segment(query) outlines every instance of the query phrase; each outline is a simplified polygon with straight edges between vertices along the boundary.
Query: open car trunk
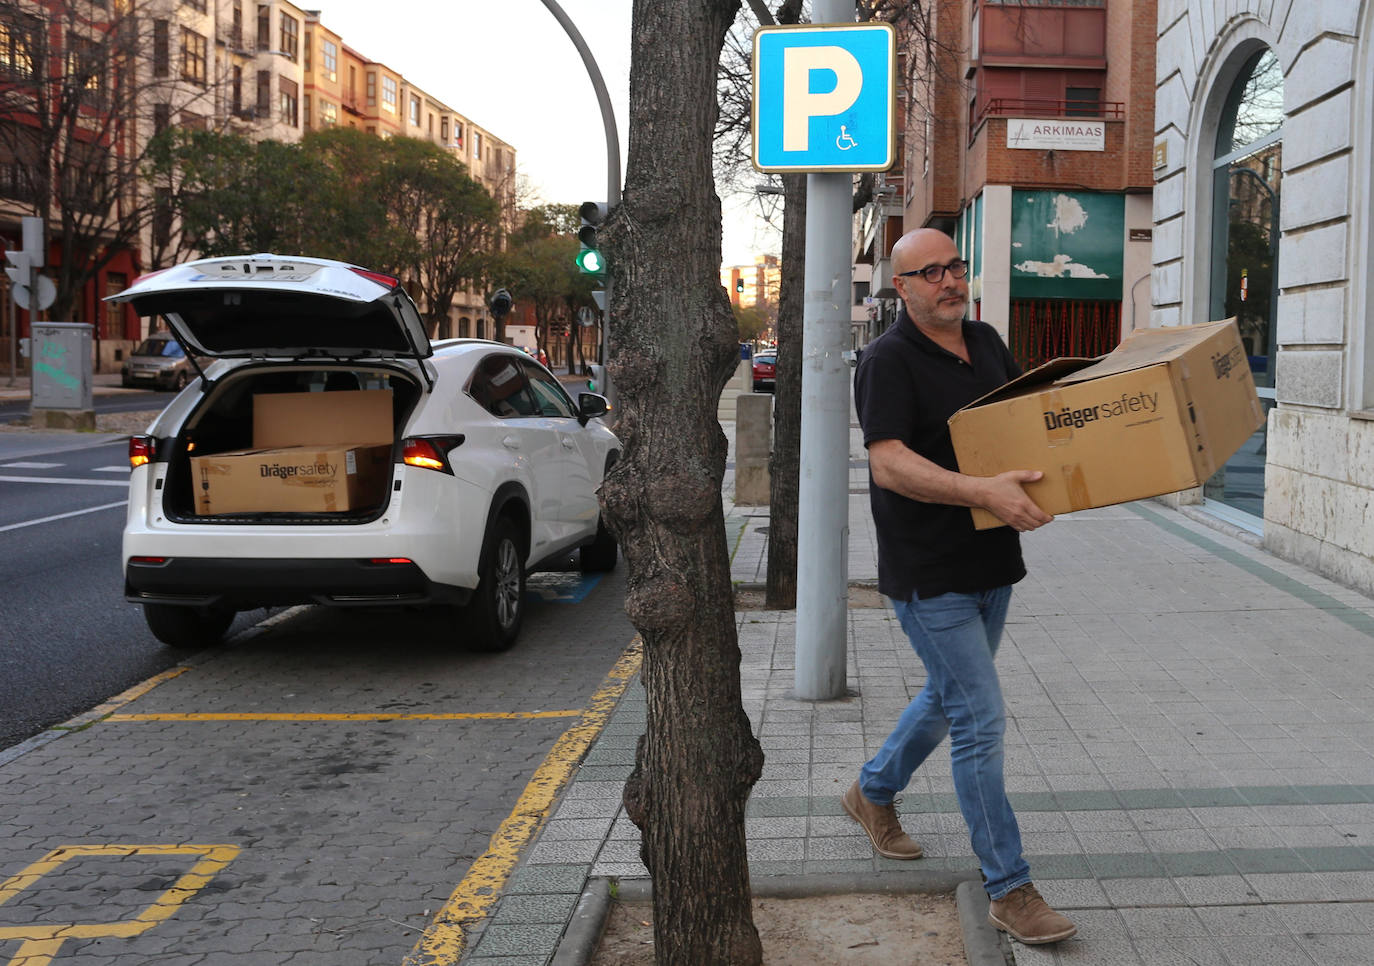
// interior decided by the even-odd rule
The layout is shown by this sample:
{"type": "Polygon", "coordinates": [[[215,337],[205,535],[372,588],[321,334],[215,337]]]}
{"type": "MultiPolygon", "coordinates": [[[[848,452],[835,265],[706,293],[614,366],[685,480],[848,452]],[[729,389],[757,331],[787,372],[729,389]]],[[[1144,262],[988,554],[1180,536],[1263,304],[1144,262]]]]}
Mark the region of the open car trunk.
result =
{"type": "Polygon", "coordinates": [[[374,520],[387,508],[402,429],[423,393],[415,377],[399,367],[382,364],[275,364],[232,369],[210,386],[175,438],[158,441],[168,464],[162,499],[163,512],[173,522],[357,524],[374,520]]]}

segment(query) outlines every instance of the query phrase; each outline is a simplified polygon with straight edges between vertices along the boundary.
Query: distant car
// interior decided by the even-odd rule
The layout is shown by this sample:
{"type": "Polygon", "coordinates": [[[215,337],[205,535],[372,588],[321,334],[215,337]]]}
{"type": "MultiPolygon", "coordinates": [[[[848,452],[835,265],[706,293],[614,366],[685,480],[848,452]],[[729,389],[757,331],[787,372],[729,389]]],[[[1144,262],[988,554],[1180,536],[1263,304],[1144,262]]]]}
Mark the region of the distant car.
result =
{"type": "Polygon", "coordinates": [[[771,392],[775,390],[776,370],[776,352],[769,351],[755,356],[753,360],[752,368],[753,388],[755,392],[771,392]]]}
{"type": "Polygon", "coordinates": [[[112,300],[132,303],[138,315],[165,317],[176,341],[197,357],[213,359],[198,382],[178,395],[143,434],[131,436],[129,504],[122,549],[126,600],[141,604],[153,636],[173,647],[207,647],[223,637],[237,610],[306,603],[343,607],[437,606],[450,615],[453,637],[497,651],[515,643],[523,613],[526,574],[560,564],[579,548],[583,571],[608,571],[616,565],[617,543],[601,519],[596,490],[620,451],[619,441],[598,419],[609,411],[605,397],[584,391],[574,400],[549,371],[517,347],[477,339],[428,340],[423,319],[397,278],[332,260],[263,254],[198,260],[143,277],[112,300]],[[314,455],[366,397],[388,396],[384,411],[373,407],[368,445],[332,464],[314,455]],[[320,439],[278,449],[258,438],[270,405],[315,411],[320,439]],[[225,472],[207,461],[247,466],[246,476],[289,480],[291,485],[249,507],[214,501],[225,472]],[[351,475],[347,499],[321,503],[312,495],[351,475]]]}
{"type": "Polygon", "coordinates": [[[166,390],[184,388],[195,375],[195,371],[182,346],[170,335],[158,335],[147,338],[135,348],[121,370],[121,382],[123,387],[130,388],[147,385],[166,390]]]}

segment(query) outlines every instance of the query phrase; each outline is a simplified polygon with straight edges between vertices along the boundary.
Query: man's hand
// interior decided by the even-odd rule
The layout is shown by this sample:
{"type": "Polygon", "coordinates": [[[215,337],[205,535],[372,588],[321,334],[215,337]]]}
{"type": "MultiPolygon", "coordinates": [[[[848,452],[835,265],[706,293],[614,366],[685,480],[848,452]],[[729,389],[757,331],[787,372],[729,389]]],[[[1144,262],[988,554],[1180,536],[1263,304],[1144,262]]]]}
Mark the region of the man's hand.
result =
{"type": "Polygon", "coordinates": [[[1043,477],[1042,471],[1014,470],[981,479],[980,505],[1019,532],[1031,531],[1053,520],[1053,516],[1045,512],[1025,493],[1022,484],[1037,481],[1043,477]]]}

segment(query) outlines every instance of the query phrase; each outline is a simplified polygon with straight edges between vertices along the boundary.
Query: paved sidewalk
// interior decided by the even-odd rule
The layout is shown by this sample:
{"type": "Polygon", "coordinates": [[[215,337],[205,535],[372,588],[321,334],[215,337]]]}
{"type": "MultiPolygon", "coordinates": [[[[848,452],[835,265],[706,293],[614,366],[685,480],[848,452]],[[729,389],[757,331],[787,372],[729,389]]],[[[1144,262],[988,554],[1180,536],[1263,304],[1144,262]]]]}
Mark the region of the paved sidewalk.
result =
{"type": "MultiPolygon", "coordinates": [[[[1048,899],[1076,919],[1081,933],[1058,947],[1012,946],[1017,964],[1374,964],[1374,601],[1156,502],[1065,515],[1023,541],[1031,575],[1017,587],[999,661],[1009,711],[1007,775],[1033,874],[1048,899]]],[[[795,614],[750,610],[738,613],[745,705],[768,758],[748,809],[749,861],[755,878],[851,876],[861,883],[920,868],[936,879],[976,876],[976,866],[953,794],[947,750],[926,763],[903,796],[903,823],[925,846],[926,858],[912,864],[877,858],[858,826],[843,815],[837,799],[922,683],[923,671],[889,608],[850,611],[847,676],[855,698],[813,705],[792,700],[795,614]]],[[[641,879],[637,832],[618,801],[644,723],[643,691],[632,686],[512,880],[488,925],[463,962],[480,966],[542,966],[552,960],[589,876],[641,879]]],[[[851,441],[849,579],[861,583],[877,581],[863,449],[855,431],[851,441]]],[[[765,568],[767,508],[733,507],[727,473],[726,502],[736,581],[759,583],[765,568]]]]}

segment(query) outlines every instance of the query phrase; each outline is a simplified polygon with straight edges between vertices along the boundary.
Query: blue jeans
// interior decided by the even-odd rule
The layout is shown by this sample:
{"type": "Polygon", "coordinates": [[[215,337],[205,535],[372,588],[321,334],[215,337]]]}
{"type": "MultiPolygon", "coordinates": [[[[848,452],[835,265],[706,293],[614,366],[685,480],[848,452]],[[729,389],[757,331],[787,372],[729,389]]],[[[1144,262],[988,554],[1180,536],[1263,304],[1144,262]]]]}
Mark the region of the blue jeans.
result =
{"type": "Polygon", "coordinates": [[[882,748],[861,770],[859,784],[866,798],[877,804],[890,803],[946,735],[950,735],[953,779],[959,807],[970,831],[973,850],[980,861],[987,893],[995,900],[1031,880],[1023,854],[1018,824],[1006,795],[1003,770],[1005,721],[1003,699],[994,663],[1011,596],[1010,586],[972,594],[948,593],[927,599],[893,600],[894,611],[928,673],[925,686],[904,711],[882,748]]]}

